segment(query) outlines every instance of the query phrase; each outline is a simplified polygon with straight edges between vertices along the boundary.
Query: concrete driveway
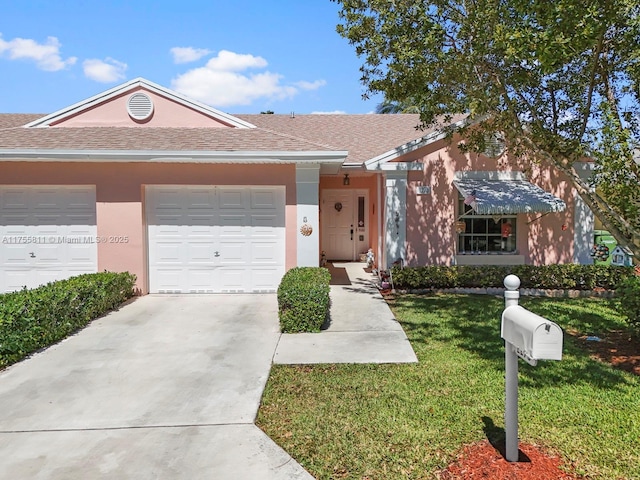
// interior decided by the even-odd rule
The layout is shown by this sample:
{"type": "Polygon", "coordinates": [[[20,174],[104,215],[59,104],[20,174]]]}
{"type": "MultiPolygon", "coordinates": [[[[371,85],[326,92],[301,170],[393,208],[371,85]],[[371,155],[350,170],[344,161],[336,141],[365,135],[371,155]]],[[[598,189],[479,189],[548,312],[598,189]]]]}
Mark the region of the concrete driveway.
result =
{"type": "Polygon", "coordinates": [[[253,424],[279,338],[276,295],[206,295],[142,297],[97,321],[76,335],[0,373],[0,479],[214,479],[312,479],[303,468],[253,424]]]}

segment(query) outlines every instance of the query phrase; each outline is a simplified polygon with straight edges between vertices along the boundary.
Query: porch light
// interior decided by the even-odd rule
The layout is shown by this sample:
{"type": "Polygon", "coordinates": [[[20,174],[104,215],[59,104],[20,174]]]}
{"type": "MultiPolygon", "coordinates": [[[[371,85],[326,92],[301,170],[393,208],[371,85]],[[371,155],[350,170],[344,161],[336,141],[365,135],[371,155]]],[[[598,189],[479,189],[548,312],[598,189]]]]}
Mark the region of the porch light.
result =
{"type": "Polygon", "coordinates": [[[350,181],[349,174],[345,174],[344,177],[343,181],[343,185],[346,186],[350,185],[350,181]]]}

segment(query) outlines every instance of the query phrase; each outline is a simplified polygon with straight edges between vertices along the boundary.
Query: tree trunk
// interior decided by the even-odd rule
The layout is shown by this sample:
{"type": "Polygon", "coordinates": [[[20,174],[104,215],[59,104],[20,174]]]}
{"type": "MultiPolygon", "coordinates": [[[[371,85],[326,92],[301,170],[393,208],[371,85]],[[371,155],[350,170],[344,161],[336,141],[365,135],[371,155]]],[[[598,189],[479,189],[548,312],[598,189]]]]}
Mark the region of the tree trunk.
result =
{"type": "Polygon", "coordinates": [[[604,226],[614,237],[620,245],[628,247],[633,253],[636,258],[640,258],[640,232],[625,220],[621,215],[616,212],[595,192],[584,182],[576,172],[573,167],[568,167],[562,162],[555,161],[547,152],[544,152],[548,162],[568,176],[574,188],[593,213],[597,216],[604,226]]]}
{"type": "Polygon", "coordinates": [[[640,259],[640,231],[628,222],[618,213],[614,210],[580,177],[572,166],[574,162],[561,155],[555,155],[537,146],[531,138],[523,135],[520,140],[524,140],[535,157],[567,175],[573,186],[586,204],[621,246],[627,246],[632,252],[636,259],[640,259]]]}

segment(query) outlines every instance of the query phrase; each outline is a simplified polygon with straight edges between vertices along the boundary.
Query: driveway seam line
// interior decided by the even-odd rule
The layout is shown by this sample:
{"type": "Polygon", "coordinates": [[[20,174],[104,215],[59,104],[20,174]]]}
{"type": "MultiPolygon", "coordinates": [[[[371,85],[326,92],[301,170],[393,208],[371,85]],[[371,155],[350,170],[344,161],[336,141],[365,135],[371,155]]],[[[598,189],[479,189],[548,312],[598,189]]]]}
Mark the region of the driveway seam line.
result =
{"type": "Polygon", "coordinates": [[[251,426],[256,425],[252,422],[235,422],[233,423],[214,423],[192,424],[153,425],[145,426],[130,426],[108,427],[78,428],[44,429],[14,430],[0,430],[0,434],[36,433],[73,432],[96,431],[107,431],[130,430],[156,429],[169,428],[182,428],[205,427],[230,426],[251,426]]]}

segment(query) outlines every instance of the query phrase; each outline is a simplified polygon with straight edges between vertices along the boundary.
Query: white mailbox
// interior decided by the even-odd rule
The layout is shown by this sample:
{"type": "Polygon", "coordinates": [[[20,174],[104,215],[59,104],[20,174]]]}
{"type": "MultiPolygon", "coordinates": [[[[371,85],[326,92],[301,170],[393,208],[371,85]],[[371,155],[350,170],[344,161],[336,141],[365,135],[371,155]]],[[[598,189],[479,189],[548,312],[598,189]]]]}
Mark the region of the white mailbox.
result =
{"type": "Polygon", "coordinates": [[[513,345],[518,356],[535,366],[538,360],[562,360],[563,334],[562,330],[557,324],[518,305],[513,305],[505,308],[502,315],[501,336],[507,342],[513,345]]]}

